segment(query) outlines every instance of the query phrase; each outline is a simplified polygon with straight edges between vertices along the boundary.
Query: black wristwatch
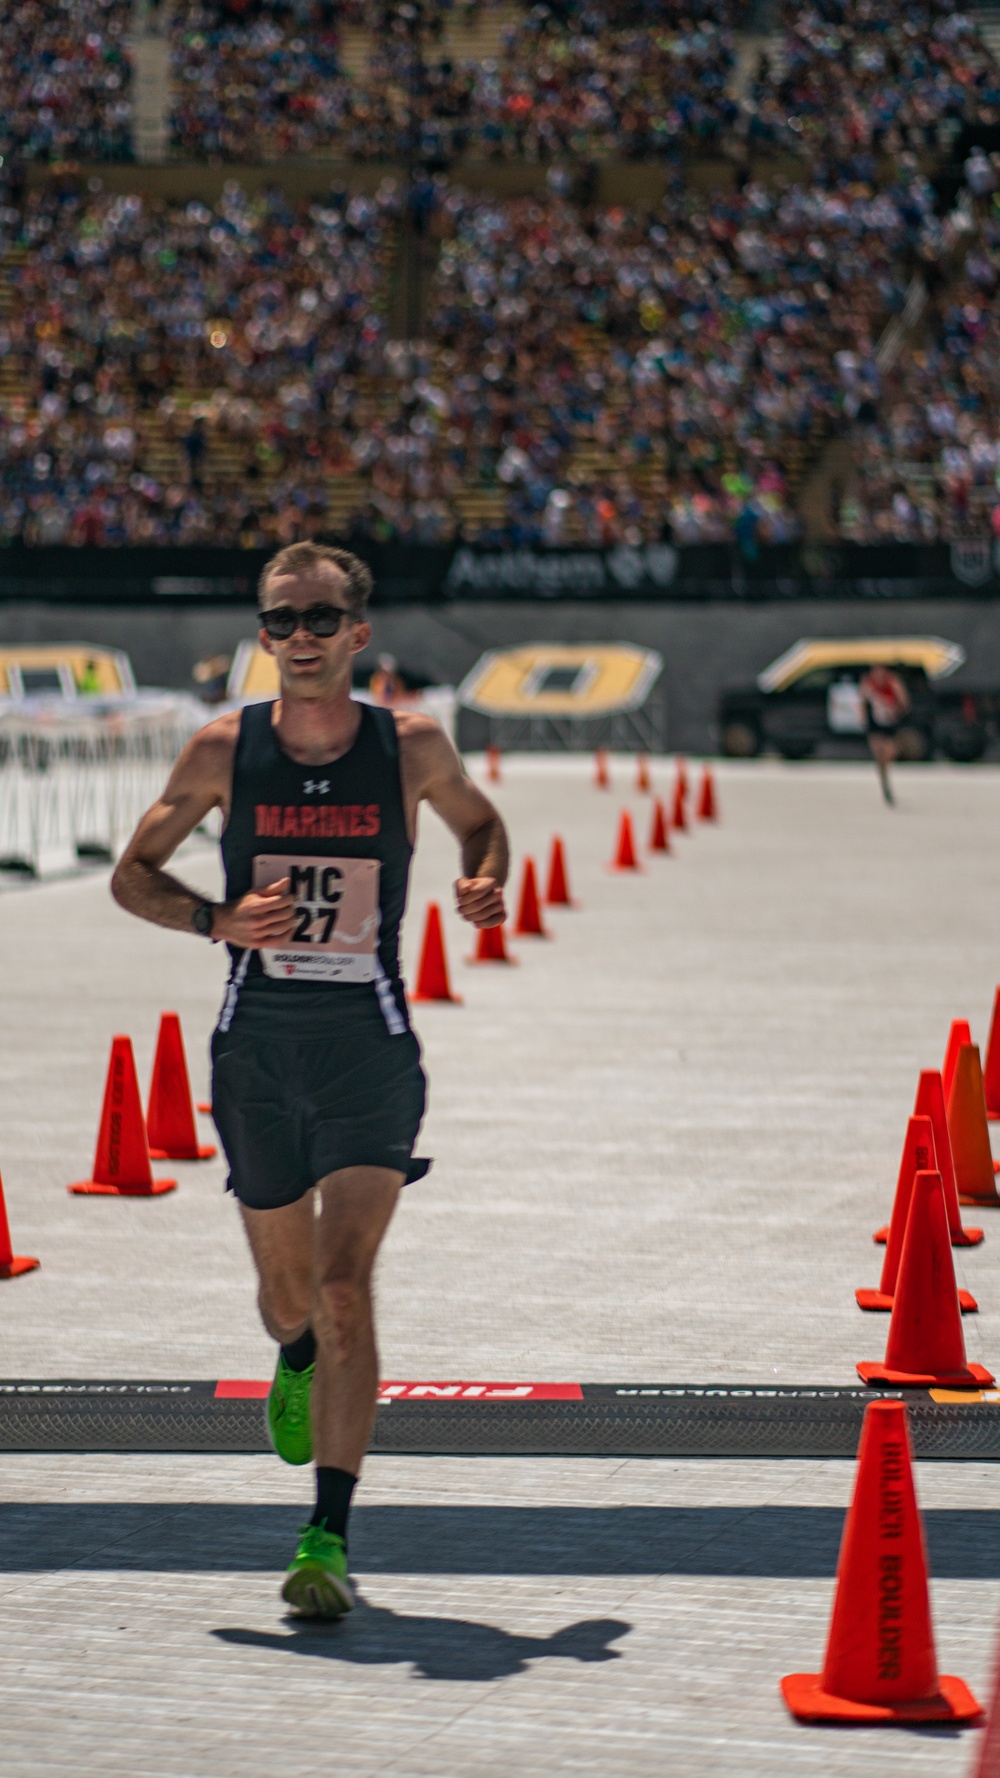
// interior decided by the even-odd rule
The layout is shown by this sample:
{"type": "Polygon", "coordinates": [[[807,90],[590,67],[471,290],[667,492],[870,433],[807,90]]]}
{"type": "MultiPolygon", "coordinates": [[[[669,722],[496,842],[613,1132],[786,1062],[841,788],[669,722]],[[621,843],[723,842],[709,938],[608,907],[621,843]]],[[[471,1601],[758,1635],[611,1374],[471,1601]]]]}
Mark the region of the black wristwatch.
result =
{"type": "Polygon", "coordinates": [[[192,916],[192,926],[197,933],[212,939],[216,904],[209,901],[202,901],[195,909],[192,916]]]}

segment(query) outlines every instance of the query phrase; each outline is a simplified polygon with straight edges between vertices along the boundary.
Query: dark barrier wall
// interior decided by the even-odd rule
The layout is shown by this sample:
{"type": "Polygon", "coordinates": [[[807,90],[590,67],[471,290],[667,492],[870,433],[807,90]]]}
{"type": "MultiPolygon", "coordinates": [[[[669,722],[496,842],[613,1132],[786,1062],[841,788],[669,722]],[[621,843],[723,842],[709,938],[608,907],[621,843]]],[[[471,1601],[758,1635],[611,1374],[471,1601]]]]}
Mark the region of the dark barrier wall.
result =
{"type": "MultiPolygon", "coordinates": [[[[748,603],[523,601],[462,601],[381,608],[374,613],[373,665],[375,649],[392,651],[406,668],[436,682],[458,683],[485,649],[533,641],[630,641],[657,649],[663,656],[670,746],[697,753],[716,747],[715,715],[720,692],[745,683],[799,637],[933,633],[962,644],[969,658],[951,684],[1000,688],[1000,603],[967,595],[962,598],[880,601],[848,599],[748,603]]],[[[128,650],[141,683],[191,688],[191,664],[210,653],[231,651],[240,639],[254,635],[253,609],[204,601],[168,605],[164,599],[155,606],[116,606],[107,602],[74,608],[35,602],[0,603],[0,643],[82,640],[128,650]]]]}
{"type": "MultiPolygon", "coordinates": [[[[724,544],[678,549],[664,543],[607,549],[488,550],[459,545],[441,547],[375,544],[368,538],[350,543],[372,565],[379,605],[447,603],[498,599],[748,603],[846,599],[878,602],[911,598],[1000,597],[1000,543],[986,536],[935,546],[809,546],[762,549],[753,560],[724,544]]],[[[31,599],[64,603],[149,603],[166,607],[195,604],[250,603],[268,552],[212,549],[61,549],[12,548],[0,553],[0,601],[31,599]]]]}

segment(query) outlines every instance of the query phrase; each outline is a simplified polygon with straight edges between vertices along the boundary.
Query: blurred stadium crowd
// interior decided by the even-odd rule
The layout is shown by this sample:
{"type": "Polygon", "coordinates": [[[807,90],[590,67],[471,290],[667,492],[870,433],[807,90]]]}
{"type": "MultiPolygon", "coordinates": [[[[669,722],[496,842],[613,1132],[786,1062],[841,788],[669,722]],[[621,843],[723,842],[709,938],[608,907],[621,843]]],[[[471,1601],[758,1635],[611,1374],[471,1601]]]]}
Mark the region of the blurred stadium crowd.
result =
{"type": "Polygon", "coordinates": [[[5,178],[0,220],[0,540],[30,543],[269,543],[329,531],[429,543],[737,542],[745,554],[801,535],[796,490],[824,440],[846,438],[856,470],[837,488],[833,524],[855,542],[936,541],[976,522],[1000,528],[1000,156],[954,145],[1000,123],[1000,71],[970,18],[932,0],[909,8],[886,0],[821,0],[792,6],[747,59],[747,8],[737,0],[555,0],[495,19],[496,55],[455,56],[455,28],[472,29],[483,7],[449,8],[419,0],[176,1],[170,16],[172,145],[177,156],[234,162],[322,154],[407,161],[365,197],[334,175],[323,199],[293,200],[278,185],[253,195],[232,168],[215,202],[110,193],[95,175],[28,179],[29,163],[128,159],[132,121],[127,6],[106,0],[25,0],[0,71],[5,178]],[[605,157],[655,162],[666,176],[663,200],[631,208],[598,203],[585,167],[605,157]],[[392,284],[403,238],[417,239],[428,269],[420,340],[390,338],[392,284]],[[530,196],[504,197],[462,184],[461,157],[546,164],[546,180],[530,196]],[[699,153],[730,157],[733,177],[698,191],[687,176],[699,153]],[[934,178],[951,155],[958,179],[934,178]],[[752,156],[775,157],[765,179],[752,156]]]}
{"type": "MultiPolygon", "coordinates": [[[[179,156],[243,161],[332,152],[362,159],[418,158],[439,167],[464,154],[542,162],[568,155],[650,158],[735,137],[821,154],[939,146],[968,123],[995,122],[1000,112],[1000,77],[969,16],[941,0],[902,6],[895,0],[788,0],[758,69],[739,101],[731,93],[737,31],[750,21],[747,0],[544,0],[523,10],[505,8],[494,55],[464,56],[444,39],[449,21],[490,11],[489,0],[472,0],[460,7],[441,0],[177,0],[169,16],[173,86],[170,139],[179,156]],[[346,65],[344,37],[359,32],[362,67],[346,65]]],[[[122,0],[23,0],[8,20],[0,82],[0,147],[37,159],[128,159],[131,115],[130,70],[125,48],[130,8],[122,0]]]]}
{"type": "Polygon", "coordinates": [[[210,0],[184,0],[173,15],[172,37],[176,100],[171,120],[173,145],[184,154],[242,160],[260,155],[307,154],[334,150],[362,160],[417,156],[426,164],[443,165],[462,153],[541,162],[563,154],[659,155],[686,140],[716,141],[738,115],[725,87],[733,66],[732,0],[659,0],[632,6],[581,0],[535,6],[501,28],[495,55],[460,58],[441,41],[450,8],[407,0],[365,5],[362,0],[309,0],[283,17],[272,8],[245,19],[210,0]],[[371,35],[362,70],[349,74],[341,57],[342,28],[354,25],[371,35]]]}
{"type": "Polygon", "coordinates": [[[0,150],[8,161],[13,154],[33,160],[56,161],[70,157],[114,161],[132,158],[131,67],[126,53],[131,7],[126,0],[22,0],[17,6],[4,9],[3,54],[0,58],[0,150]]]}

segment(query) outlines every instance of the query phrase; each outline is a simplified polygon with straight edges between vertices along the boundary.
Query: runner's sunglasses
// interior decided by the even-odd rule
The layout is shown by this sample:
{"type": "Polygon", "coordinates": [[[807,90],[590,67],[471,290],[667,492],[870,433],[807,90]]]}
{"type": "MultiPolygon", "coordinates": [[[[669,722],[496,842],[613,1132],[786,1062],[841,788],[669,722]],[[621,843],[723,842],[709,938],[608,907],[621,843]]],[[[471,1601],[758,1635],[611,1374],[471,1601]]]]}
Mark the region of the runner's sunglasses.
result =
{"type": "Polygon", "coordinates": [[[299,625],[314,637],[331,637],[337,633],[345,619],[349,622],[354,621],[352,613],[340,607],[326,603],[318,603],[302,611],[286,605],[260,610],[258,614],[261,626],[272,640],[286,640],[291,638],[299,625]]]}

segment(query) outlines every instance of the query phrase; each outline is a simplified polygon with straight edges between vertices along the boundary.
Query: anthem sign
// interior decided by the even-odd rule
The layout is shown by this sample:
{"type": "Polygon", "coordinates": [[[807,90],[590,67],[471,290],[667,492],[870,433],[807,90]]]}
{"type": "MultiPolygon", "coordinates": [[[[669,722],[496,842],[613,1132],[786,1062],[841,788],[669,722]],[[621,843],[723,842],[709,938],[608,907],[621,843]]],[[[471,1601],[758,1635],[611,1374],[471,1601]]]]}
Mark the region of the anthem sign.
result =
{"type": "Polygon", "coordinates": [[[649,595],[667,589],[676,577],[679,561],[678,551],[670,545],[657,543],[636,547],[623,544],[607,551],[591,550],[540,551],[524,548],[493,552],[461,546],[455,552],[445,580],[445,592],[452,597],[515,594],[557,598],[564,597],[600,598],[630,593],[649,595]]]}

